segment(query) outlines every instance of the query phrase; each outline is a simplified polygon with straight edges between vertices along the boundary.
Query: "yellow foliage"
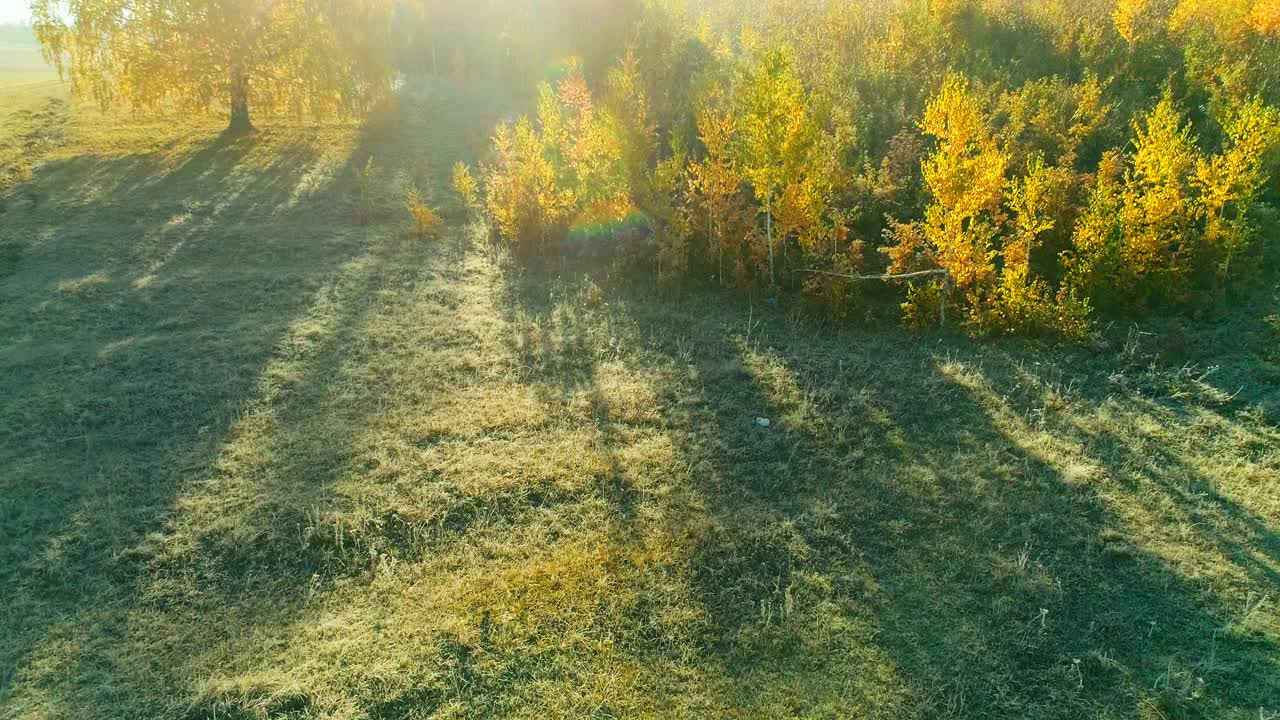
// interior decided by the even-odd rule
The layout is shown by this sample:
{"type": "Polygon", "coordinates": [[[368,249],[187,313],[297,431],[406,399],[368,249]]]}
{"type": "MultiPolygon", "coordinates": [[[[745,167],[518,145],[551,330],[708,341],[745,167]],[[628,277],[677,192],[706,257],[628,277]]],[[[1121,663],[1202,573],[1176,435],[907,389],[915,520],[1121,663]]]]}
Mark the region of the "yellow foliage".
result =
{"type": "Polygon", "coordinates": [[[1263,166],[1266,154],[1280,139],[1280,112],[1255,100],[1233,110],[1224,125],[1227,141],[1222,152],[1211,157],[1198,159],[1191,182],[1198,192],[1197,202],[1205,220],[1204,239],[1215,262],[1219,284],[1227,281],[1233,259],[1246,249],[1253,234],[1247,214],[1267,181],[1263,166]]]}
{"type": "Polygon", "coordinates": [[[469,167],[464,163],[460,161],[454,165],[452,177],[453,187],[467,208],[472,209],[480,207],[479,192],[479,186],[469,167]]]}
{"type": "Polygon", "coordinates": [[[33,0],[33,25],[47,59],[72,80],[72,91],[107,105],[121,101],[136,109],[155,110],[173,106],[193,113],[231,108],[232,128],[248,131],[250,107],[298,116],[353,115],[365,112],[390,92],[392,74],[387,51],[392,7],[390,0],[346,0],[336,3],[295,0],[280,3],[257,0],[166,0],[162,2],[121,2],[117,0],[33,0]]]}
{"type": "MultiPolygon", "coordinates": [[[[1246,249],[1255,233],[1249,213],[1265,182],[1263,157],[1273,141],[1274,112],[1238,100],[1274,60],[1273,48],[1260,39],[1278,0],[1109,0],[1083,8],[1064,0],[1026,4],[995,0],[930,0],[886,17],[881,34],[862,28],[875,13],[835,5],[820,10],[771,1],[765,14],[782,22],[771,34],[746,24],[740,46],[721,43],[717,57],[682,58],[678,50],[629,49],[603,82],[590,84],[575,64],[558,84],[539,87],[536,118],[498,129],[491,161],[483,167],[484,201],[498,231],[518,244],[534,243],[584,221],[595,207],[635,207],[651,221],[661,282],[671,282],[701,253],[721,277],[795,287],[797,276],[777,274],[779,264],[818,272],[856,266],[861,250],[849,242],[850,227],[861,233],[883,229],[889,272],[945,271],[946,283],[916,286],[907,297],[913,318],[930,323],[946,288],[954,289],[955,314],[983,331],[1082,333],[1094,308],[1104,311],[1190,299],[1246,249]],[[1030,58],[1016,73],[991,72],[985,47],[971,59],[961,55],[983,24],[1028,19],[1070,31],[1050,44],[1073,59],[1068,81],[1052,74],[1062,58],[1030,58]],[[1232,107],[1221,152],[1207,156],[1174,101],[1199,101],[1210,115],[1232,107]],[[945,68],[926,55],[932,48],[976,74],[946,73],[910,129],[916,98],[893,87],[897,75],[934,86],[945,68]],[[1168,74],[1166,96],[1126,127],[1117,110],[1133,113],[1144,89],[1168,74]],[[644,81],[651,70],[664,80],[700,63],[694,83],[667,85],[644,81]],[[687,163],[680,147],[694,134],[706,154],[687,163]],[[834,57],[866,60],[866,69],[832,68],[834,57]],[[791,12],[819,21],[818,26],[786,27],[791,12]],[[865,38],[834,37],[830,46],[805,46],[846,32],[866,32],[865,38]],[[900,105],[882,110],[870,104],[889,98],[900,105]],[[659,125],[670,132],[670,146],[656,138],[659,125]],[[1126,149],[1103,153],[1103,142],[1126,149]]],[[[804,293],[830,299],[848,294],[826,281],[805,277],[804,293]]]]}
{"type": "Polygon", "coordinates": [[[1131,43],[1136,42],[1150,32],[1157,23],[1153,16],[1156,4],[1153,0],[1118,0],[1117,5],[1112,17],[1115,28],[1122,38],[1131,43]]]}
{"type": "Polygon", "coordinates": [[[572,190],[562,189],[554,166],[545,153],[545,136],[540,136],[527,117],[521,117],[513,128],[503,123],[495,129],[492,164],[485,167],[485,205],[500,234],[510,242],[528,250],[538,247],[545,250],[550,235],[566,221],[576,207],[576,197],[572,190]]]}
{"type": "Polygon", "coordinates": [[[770,283],[775,282],[774,241],[772,222],[778,196],[785,187],[799,178],[810,157],[810,150],[817,134],[793,52],[781,46],[765,51],[738,87],[738,136],[735,150],[742,173],[749,181],[766,215],[766,244],[770,283]]]}
{"type": "Polygon", "coordinates": [[[1119,177],[1123,170],[1123,158],[1117,150],[1105,155],[1100,165],[1097,182],[1085,210],[1077,220],[1073,237],[1074,249],[1063,257],[1063,265],[1066,272],[1064,287],[1084,297],[1103,298],[1105,306],[1113,304],[1117,296],[1116,280],[1120,267],[1120,251],[1123,240],[1123,227],[1121,223],[1122,196],[1119,177]]]}
{"type": "Polygon", "coordinates": [[[653,164],[656,130],[649,118],[649,102],[644,89],[637,56],[629,51],[608,76],[604,101],[598,104],[576,63],[572,64],[566,77],[554,87],[546,82],[539,86],[536,125],[524,116],[512,128],[501,124],[495,132],[492,161],[482,168],[485,188],[485,206],[500,235],[527,250],[548,251],[551,241],[561,236],[569,219],[583,207],[639,206],[665,223],[664,232],[674,226],[673,191],[655,189],[654,185],[666,178],[672,185],[682,170],[654,172],[653,164]]]}
{"type": "Polygon", "coordinates": [[[996,141],[981,103],[962,75],[949,75],[926,108],[920,129],[939,140],[937,147],[921,166],[925,183],[934,200],[926,209],[923,222],[892,225],[887,234],[896,244],[883,250],[890,257],[890,272],[906,272],[932,266],[947,270],[949,281],[912,286],[903,307],[908,326],[927,326],[943,301],[944,288],[952,284],[969,303],[971,312],[978,313],[990,293],[995,276],[995,242],[1003,215],[1001,210],[1009,155],[996,141]]]}
{"type": "Polygon", "coordinates": [[[946,79],[940,91],[927,106],[921,128],[941,141],[936,150],[923,164],[923,178],[935,201],[925,212],[924,234],[935,252],[939,264],[949,272],[957,288],[968,291],[986,284],[993,278],[995,253],[993,243],[1000,218],[1009,156],[996,142],[976,96],[970,92],[967,81],[962,76],[952,75],[946,79]]]}
{"type": "Polygon", "coordinates": [[[442,224],[442,218],[424,201],[416,187],[411,187],[407,193],[406,198],[406,208],[410,216],[415,235],[420,238],[427,238],[434,237],[438,232],[442,224]]]}
{"type": "Polygon", "coordinates": [[[1259,35],[1272,36],[1280,35],[1280,0],[1256,0],[1250,14],[1250,22],[1253,28],[1259,35]]]}
{"type": "Polygon", "coordinates": [[[673,140],[673,153],[671,157],[657,163],[645,181],[644,204],[655,222],[653,226],[657,248],[657,264],[660,283],[673,287],[688,268],[689,241],[693,233],[690,207],[684,200],[681,190],[689,185],[687,161],[683,146],[679,141],[673,140]]]}
{"type": "Polygon", "coordinates": [[[1251,31],[1251,5],[1254,0],[1181,0],[1169,18],[1169,28],[1175,32],[1185,32],[1192,29],[1202,29],[1208,31],[1226,43],[1238,43],[1245,40],[1251,31]]]}
{"type": "Polygon", "coordinates": [[[1027,174],[1011,183],[1009,195],[1009,206],[1013,214],[1009,233],[1002,249],[1003,265],[998,286],[988,315],[981,318],[987,330],[1005,334],[1025,334],[1046,333],[1081,338],[1087,329],[1091,309],[1087,301],[1068,290],[1060,290],[1056,297],[1046,280],[1032,275],[1031,254],[1041,235],[1054,229],[1056,223],[1050,211],[1062,189],[1063,176],[1071,174],[1067,169],[1046,167],[1041,157],[1029,165],[1027,174]]]}
{"type": "Polygon", "coordinates": [[[1032,157],[1037,153],[1044,153],[1048,161],[1068,168],[1075,165],[1080,145],[1103,125],[1113,109],[1104,99],[1104,85],[1094,76],[1088,74],[1082,83],[1071,85],[1058,78],[1048,78],[1030,82],[1015,90],[1005,92],[999,100],[998,111],[1005,117],[998,138],[1013,157],[1032,157]]]}
{"type": "Polygon", "coordinates": [[[879,249],[888,259],[888,272],[895,274],[909,273],[936,268],[938,264],[934,251],[927,238],[923,224],[919,222],[893,222],[885,231],[885,239],[890,243],[879,249]]]}
{"type": "Polygon", "coordinates": [[[707,213],[707,235],[717,258],[719,277],[723,281],[724,269],[723,265],[724,255],[730,244],[732,220],[730,216],[743,182],[729,149],[735,132],[735,124],[732,116],[708,106],[700,112],[697,121],[700,138],[709,153],[701,162],[693,163],[689,169],[689,187],[707,213]]]}
{"type": "Polygon", "coordinates": [[[821,179],[808,172],[802,178],[786,185],[783,189],[776,208],[776,227],[778,236],[784,240],[794,234],[798,237],[801,247],[808,252],[818,252],[818,246],[823,234],[823,216],[827,201],[821,179]]]}
{"type": "Polygon", "coordinates": [[[1126,178],[1122,214],[1124,237],[1120,253],[1122,275],[1119,280],[1130,283],[1132,290],[1143,284],[1162,294],[1175,290],[1187,271],[1189,240],[1193,237],[1195,209],[1188,180],[1199,159],[1196,140],[1170,97],[1166,96],[1148,113],[1135,120],[1131,170],[1126,178]]]}
{"type": "Polygon", "coordinates": [[[634,48],[628,48],[617,66],[612,69],[607,77],[603,104],[610,143],[617,148],[619,163],[618,171],[632,193],[633,200],[639,201],[654,152],[657,131],[651,120],[650,102],[645,89],[638,58],[634,48]]]}
{"type": "Polygon", "coordinates": [[[963,76],[951,75],[944,83],[941,89],[926,108],[920,129],[941,141],[937,150],[922,167],[925,182],[938,204],[946,208],[949,215],[959,221],[969,220],[983,213],[998,214],[1005,183],[1004,177],[1010,158],[1003,148],[998,147],[977,97],[970,92],[967,80],[963,76]]]}
{"type": "Polygon", "coordinates": [[[1054,188],[1052,178],[1041,157],[1037,157],[1030,167],[1027,175],[1011,184],[1009,204],[1013,214],[1013,233],[1006,241],[1003,248],[1003,279],[1006,284],[1026,285],[1030,274],[1030,260],[1033,247],[1040,235],[1053,229],[1054,221],[1046,211],[1054,188]]]}
{"type": "Polygon", "coordinates": [[[591,203],[627,195],[627,184],[619,169],[622,162],[622,151],[611,132],[606,120],[597,113],[584,81],[577,77],[584,94],[580,102],[576,93],[577,85],[568,81],[561,86],[562,90],[569,91],[572,102],[565,102],[569,112],[569,132],[565,142],[565,154],[573,174],[579,197],[585,202],[591,203]]]}

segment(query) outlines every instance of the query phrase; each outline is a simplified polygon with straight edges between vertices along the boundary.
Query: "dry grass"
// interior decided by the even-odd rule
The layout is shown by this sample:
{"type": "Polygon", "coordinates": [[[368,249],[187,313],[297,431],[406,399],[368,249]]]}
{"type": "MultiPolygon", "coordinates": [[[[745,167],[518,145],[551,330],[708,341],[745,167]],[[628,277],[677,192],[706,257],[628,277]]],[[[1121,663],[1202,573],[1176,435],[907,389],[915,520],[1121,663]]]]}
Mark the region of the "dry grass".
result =
{"type": "Polygon", "coordinates": [[[1171,365],[1141,332],[1096,354],[1023,343],[978,344],[897,334],[816,329],[719,293],[655,301],[647,280],[603,267],[524,271],[465,227],[447,172],[474,152],[456,140],[497,114],[502,104],[440,86],[415,95],[365,128],[272,123],[258,136],[224,143],[216,122],[117,122],[83,109],[70,116],[67,144],[50,150],[10,196],[0,240],[22,245],[0,287],[0,718],[808,717],[1267,718],[1280,711],[1280,371],[1225,323],[1190,329],[1185,359],[1171,365]],[[454,209],[438,243],[405,242],[402,187],[412,178],[432,205],[454,209]],[[369,225],[360,226],[353,175],[372,156],[379,173],[369,225]]]}

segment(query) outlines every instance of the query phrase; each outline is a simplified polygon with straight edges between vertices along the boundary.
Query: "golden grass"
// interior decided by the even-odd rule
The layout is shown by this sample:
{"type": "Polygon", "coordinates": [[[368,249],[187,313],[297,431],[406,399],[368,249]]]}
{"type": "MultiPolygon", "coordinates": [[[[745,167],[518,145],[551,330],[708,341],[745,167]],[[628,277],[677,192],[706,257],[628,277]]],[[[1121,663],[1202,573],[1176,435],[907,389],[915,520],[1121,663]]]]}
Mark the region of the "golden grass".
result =
{"type": "Polygon", "coordinates": [[[977,344],[884,331],[821,330],[717,292],[659,301],[634,270],[603,267],[525,269],[476,238],[448,184],[455,159],[476,159],[459,139],[500,112],[501,101],[438,85],[415,93],[367,127],[275,123],[248,139],[220,141],[218,122],[127,121],[76,108],[65,145],[49,150],[8,198],[0,240],[21,248],[0,283],[0,511],[0,718],[920,717],[1267,718],[1280,711],[1280,430],[1280,371],[1236,332],[1250,320],[1192,327],[1188,365],[1167,365],[1152,348],[1120,340],[1099,354],[1027,343],[977,344]],[[438,243],[406,242],[403,196],[410,181],[449,219],[438,243]],[[379,171],[369,226],[361,226],[352,177],[372,156],[379,171]]]}

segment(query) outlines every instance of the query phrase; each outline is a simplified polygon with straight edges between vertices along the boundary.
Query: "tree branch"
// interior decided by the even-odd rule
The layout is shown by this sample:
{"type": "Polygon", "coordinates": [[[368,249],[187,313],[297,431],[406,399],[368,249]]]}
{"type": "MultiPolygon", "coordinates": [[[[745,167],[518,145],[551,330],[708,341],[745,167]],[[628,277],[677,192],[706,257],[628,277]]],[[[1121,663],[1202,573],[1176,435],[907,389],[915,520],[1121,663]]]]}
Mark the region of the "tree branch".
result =
{"type": "Polygon", "coordinates": [[[886,274],[864,275],[844,274],[821,270],[811,269],[797,269],[792,272],[816,274],[858,281],[865,281],[878,280],[882,281],[899,280],[909,280],[922,277],[939,275],[944,276],[948,275],[948,270],[941,269],[926,270],[900,274],[886,274]]]}

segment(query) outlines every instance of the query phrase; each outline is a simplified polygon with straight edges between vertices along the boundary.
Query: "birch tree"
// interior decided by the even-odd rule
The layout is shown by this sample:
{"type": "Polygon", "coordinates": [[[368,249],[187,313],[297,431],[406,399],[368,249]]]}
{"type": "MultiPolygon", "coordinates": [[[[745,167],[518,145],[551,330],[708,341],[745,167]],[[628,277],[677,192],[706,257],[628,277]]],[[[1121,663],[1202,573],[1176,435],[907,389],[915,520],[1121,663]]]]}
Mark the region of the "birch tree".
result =
{"type": "Polygon", "coordinates": [[[47,60],[71,81],[75,95],[92,98],[104,106],[122,102],[140,111],[170,108],[191,112],[228,111],[230,133],[252,131],[251,108],[300,116],[329,116],[364,112],[389,89],[391,75],[386,53],[392,0],[164,0],[32,0],[33,27],[47,60]]]}

